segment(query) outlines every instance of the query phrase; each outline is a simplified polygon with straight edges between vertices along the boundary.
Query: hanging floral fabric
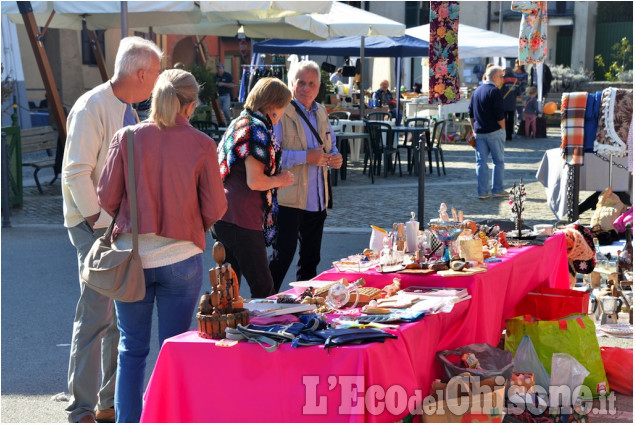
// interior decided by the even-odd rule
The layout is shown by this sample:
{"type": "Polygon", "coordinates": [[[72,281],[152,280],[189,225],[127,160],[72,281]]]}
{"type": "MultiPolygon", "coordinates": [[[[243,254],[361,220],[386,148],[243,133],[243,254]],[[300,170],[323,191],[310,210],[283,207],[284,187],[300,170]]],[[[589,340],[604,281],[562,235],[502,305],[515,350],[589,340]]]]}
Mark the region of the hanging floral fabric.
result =
{"type": "Polygon", "coordinates": [[[459,97],[459,82],[457,77],[458,59],[459,1],[430,1],[430,34],[429,65],[429,104],[447,104],[456,102],[459,97]]]}
{"type": "Polygon", "coordinates": [[[519,39],[519,53],[518,58],[521,64],[530,63],[544,62],[547,56],[547,28],[548,24],[547,7],[547,1],[512,1],[511,9],[522,12],[519,39]]]}
{"type": "Polygon", "coordinates": [[[594,145],[594,149],[597,153],[605,155],[614,155],[618,157],[623,157],[627,155],[627,146],[628,134],[633,114],[633,89],[624,89],[608,88],[603,90],[602,95],[600,117],[596,139],[594,145]]]}

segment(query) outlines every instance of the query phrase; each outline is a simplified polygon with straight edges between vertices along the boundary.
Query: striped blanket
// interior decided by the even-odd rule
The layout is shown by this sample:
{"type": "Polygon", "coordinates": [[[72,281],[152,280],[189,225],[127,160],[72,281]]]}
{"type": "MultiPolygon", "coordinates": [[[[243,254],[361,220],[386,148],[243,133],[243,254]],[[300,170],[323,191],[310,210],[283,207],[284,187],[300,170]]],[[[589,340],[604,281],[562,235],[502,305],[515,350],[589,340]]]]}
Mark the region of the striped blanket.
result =
{"type": "Polygon", "coordinates": [[[583,165],[584,161],[584,128],[585,112],[588,92],[574,92],[572,93],[563,93],[562,97],[561,116],[562,154],[566,162],[571,165],[583,165]]]}

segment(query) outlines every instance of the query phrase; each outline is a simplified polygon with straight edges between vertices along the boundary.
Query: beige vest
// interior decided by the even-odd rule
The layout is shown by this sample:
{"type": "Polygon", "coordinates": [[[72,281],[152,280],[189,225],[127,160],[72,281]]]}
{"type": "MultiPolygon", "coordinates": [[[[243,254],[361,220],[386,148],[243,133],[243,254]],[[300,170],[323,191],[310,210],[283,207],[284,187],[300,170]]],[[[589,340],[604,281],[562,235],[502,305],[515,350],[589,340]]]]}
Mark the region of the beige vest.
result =
{"type": "MultiPolygon", "coordinates": [[[[309,176],[308,178],[309,163],[293,166],[290,170],[294,175],[294,184],[283,188],[279,189],[277,193],[277,198],[279,205],[301,209],[306,209],[309,176]]],[[[281,118],[283,139],[281,143],[282,150],[301,150],[305,151],[308,149],[304,129],[302,125],[303,118],[298,115],[293,104],[289,104],[281,118]]],[[[331,152],[331,138],[329,133],[330,129],[327,112],[323,106],[318,104],[318,110],[316,111],[317,121],[317,131],[321,138],[326,152],[331,152]]],[[[328,167],[323,167],[323,171],[325,198],[325,205],[328,205],[328,195],[327,185],[328,167]]],[[[310,190],[317,190],[315,187],[310,190]]]]}

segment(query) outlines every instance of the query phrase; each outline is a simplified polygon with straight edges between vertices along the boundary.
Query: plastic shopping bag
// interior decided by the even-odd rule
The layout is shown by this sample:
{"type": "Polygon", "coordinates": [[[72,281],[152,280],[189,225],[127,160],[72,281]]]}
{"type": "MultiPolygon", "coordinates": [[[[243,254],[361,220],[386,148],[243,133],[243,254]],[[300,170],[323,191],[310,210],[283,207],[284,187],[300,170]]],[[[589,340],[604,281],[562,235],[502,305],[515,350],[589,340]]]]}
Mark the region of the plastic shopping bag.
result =
{"type": "Polygon", "coordinates": [[[606,372],[607,378],[612,390],[616,391],[623,394],[633,395],[633,348],[605,347],[600,347],[602,358],[606,372]]]}
{"type": "Polygon", "coordinates": [[[601,356],[598,342],[595,332],[595,325],[587,315],[573,315],[554,321],[545,321],[527,320],[523,317],[517,317],[506,320],[507,329],[505,343],[505,349],[515,354],[524,335],[528,335],[531,339],[539,359],[547,372],[552,374],[552,354],[557,353],[569,353],[586,368],[590,373],[583,383],[590,389],[594,397],[598,397],[603,393],[609,393],[609,387],[601,356]]]}
{"type": "Polygon", "coordinates": [[[552,371],[550,383],[551,387],[558,387],[564,385],[568,387],[574,395],[575,389],[580,387],[590,372],[570,354],[562,353],[554,353],[552,357],[552,371]]]}
{"type": "Polygon", "coordinates": [[[444,380],[448,380],[453,377],[466,372],[482,378],[494,378],[498,376],[503,376],[507,382],[511,377],[513,369],[513,363],[512,354],[508,351],[502,350],[485,343],[480,344],[472,344],[458,348],[454,350],[446,350],[435,353],[437,360],[442,367],[444,380]],[[467,353],[474,356],[478,362],[478,367],[474,368],[466,367],[460,357],[467,353]]]}
{"type": "Polygon", "coordinates": [[[535,380],[535,384],[546,390],[548,389],[550,378],[544,367],[541,363],[531,339],[528,335],[524,335],[519,345],[513,360],[514,364],[514,371],[525,373],[529,372],[534,374],[535,380]]]}

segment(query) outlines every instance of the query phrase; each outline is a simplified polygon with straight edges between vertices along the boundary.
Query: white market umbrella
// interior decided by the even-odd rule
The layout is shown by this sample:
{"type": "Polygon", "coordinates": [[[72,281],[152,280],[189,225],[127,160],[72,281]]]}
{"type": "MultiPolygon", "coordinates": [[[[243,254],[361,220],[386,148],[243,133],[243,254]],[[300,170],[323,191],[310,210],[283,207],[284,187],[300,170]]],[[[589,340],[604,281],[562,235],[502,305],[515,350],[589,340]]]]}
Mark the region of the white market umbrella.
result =
{"type": "MultiPolygon", "coordinates": [[[[214,22],[209,21],[210,13],[206,13],[208,20],[203,20],[197,24],[190,24],[161,26],[153,25],[153,31],[162,34],[233,36],[241,33],[250,38],[320,39],[326,39],[339,36],[385,36],[398,37],[404,35],[405,25],[391,20],[370,12],[338,2],[328,2],[332,4],[329,13],[309,13],[270,18],[252,19],[248,16],[238,19],[224,19],[218,16],[213,16],[214,22]]],[[[205,10],[207,2],[201,2],[201,11],[205,10]]],[[[306,2],[287,2],[285,3],[301,4],[306,2]]]]}
{"type": "MultiPolygon", "coordinates": [[[[144,30],[148,27],[207,23],[212,22],[225,24],[237,19],[252,19],[281,18],[303,13],[329,13],[332,1],[320,1],[141,1],[40,1],[30,2],[38,26],[44,26],[52,14],[54,14],[48,27],[81,30],[84,19],[88,29],[96,30],[122,27],[122,5],[127,6],[127,27],[144,30]]],[[[24,23],[15,2],[2,2],[2,14],[7,14],[11,20],[17,23],[24,23]]]]}
{"type": "MultiPolygon", "coordinates": [[[[459,59],[478,57],[518,57],[518,52],[519,42],[518,38],[492,31],[482,29],[459,23],[458,36],[459,59]]],[[[430,30],[429,24],[413,27],[406,30],[406,34],[429,42],[430,30]]]]}
{"type": "Polygon", "coordinates": [[[332,5],[332,1],[201,1],[200,4],[201,11],[206,15],[208,21],[213,22],[219,22],[230,20],[263,19],[278,18],[299,14],[310,13],[328,13],[332,5]]]}
{"type": "MultiPolygon", "coordinates": [[[[93,30],[98,30],[114,28],[121,28],[122,22],[121,10],[123,2],[117,1],[32,1],[31,5],[37,25],[43,27],[52,15],[51,20],[48,27],[65,29],[82,30],[82,21],[86,20],[86,28],[93,30]]],[[[127,22],[129,27],[146,27],[156,25],[195,23],[201,21],[202,13],[196,2],[192,1],[129,1],[124,2],[127,6],[127,22]]],[[[23,24],[23,19],[18,10],[17,2],[7,2],[2,2],[1,9],[2,14],[6,14],[14,23],[23,24]]]]}

